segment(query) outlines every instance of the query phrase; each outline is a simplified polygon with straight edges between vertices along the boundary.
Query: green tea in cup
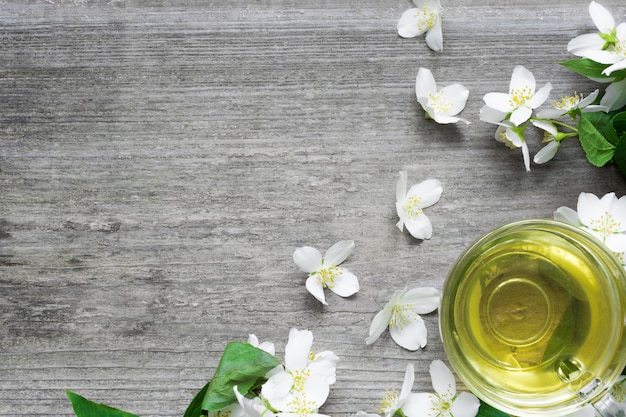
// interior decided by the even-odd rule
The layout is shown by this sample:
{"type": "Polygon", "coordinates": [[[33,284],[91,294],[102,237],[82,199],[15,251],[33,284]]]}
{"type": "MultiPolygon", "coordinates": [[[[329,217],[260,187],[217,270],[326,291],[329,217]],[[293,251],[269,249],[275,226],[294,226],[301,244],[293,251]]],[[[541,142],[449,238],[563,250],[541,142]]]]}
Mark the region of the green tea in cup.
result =
{"type": "Polygon", "coordinates": [[[557,416],[571,413],[588,404],[594,404],[605,416],[618,415],[620,411],[607,392],[626,366],[626,271],[613,253],[600,241],[589,233],[567,224],[550,220],[527,220],[506,225],[494,230],[471,245],[452,266],[443,288],[440,312],[440,331],[450,363],[466,386],[482,400],[500,410],[516,416],[557,416]]]}

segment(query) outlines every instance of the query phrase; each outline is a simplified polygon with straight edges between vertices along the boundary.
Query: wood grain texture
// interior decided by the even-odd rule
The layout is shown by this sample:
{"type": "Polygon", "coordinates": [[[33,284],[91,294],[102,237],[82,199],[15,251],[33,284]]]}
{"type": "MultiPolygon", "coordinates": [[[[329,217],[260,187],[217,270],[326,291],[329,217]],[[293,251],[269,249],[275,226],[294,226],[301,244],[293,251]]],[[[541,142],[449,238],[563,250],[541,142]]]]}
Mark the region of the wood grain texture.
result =
{"type": "MultiPolygon", "coordinates": [[[[249,333],[276,343],[280,358],[291,327],[313,330],[316,350],[331,349],[340,356],[338,379],[322,412],[342,417],[360,410],[375,412],[386,388],[400,388],[406,363],[416,364],[416,391],[431,391],[428,363],[445,357],[437,333],[437,314],[424,316],[431,336],[425,350],[410,353],[396,346],[386,332],[372,347],[364,344],[371,320],[395,289],[414,286],[441,286],[450,265],[473,239],[502,223],[525,218],[548,217],[561,205],[575,207],[579,192],[626,194],[626,181],[613,167],[591,168],[575,140],[565,144],[554,161],[525,173],[520,151],[510,151],[493,139],[494,127],[477,120],[484,93],[507,90],[513,66],[523,64],[534,73],[538,83],[553,82],[552,98],[578,91],[588,93],[599,86],[557,65],[570,57],[565,48],[571,37],[594,30],[585,0],[555,2],[475,0],[445,0],[443,53],[430,52],[422,38],[399,39],[395,24],[410,2],[294,0],[144,1],[4,1],[0,5],[0,187],[0,416],[73,415],[64,389],[143,416],[180,416],[196,391],[212,376],[226,342],[246,339],[249,333]],[[354,239],[357,247],[344,265],[360,278],[361,292],[346,300],[328,293],[329,306],[321,306],[304,288],[305,275],[293,264],[292,251],[308,244],[323,250],[341,239],[354,239]],[[410,184],[432,177],[443,181],[444,197],[426,212],[435,226],[432,240],[419,242],[395,228],[395,186],[398,170],[407,170],[410,184]],[[430,68],[441,85],[461,82],[471,90],[463,116],[473,121],[471,125],[441,126],[426,120],[413,91],[418,67],[430,68]]],[[[602,1],[621,22],[626,13],[622,0],[602,1]]],[[[529,138],[532,154],[540,148],[539,135],[529,138]]]]}

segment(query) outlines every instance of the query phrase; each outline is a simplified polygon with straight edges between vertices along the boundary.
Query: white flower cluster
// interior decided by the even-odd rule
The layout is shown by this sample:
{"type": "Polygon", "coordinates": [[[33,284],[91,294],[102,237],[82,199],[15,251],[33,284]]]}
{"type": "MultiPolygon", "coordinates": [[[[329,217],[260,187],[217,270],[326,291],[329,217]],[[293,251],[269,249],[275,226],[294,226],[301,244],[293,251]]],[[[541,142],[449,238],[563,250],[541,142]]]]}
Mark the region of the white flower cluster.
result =
{"type": "MultiPolygon", "coordinates": [[[[273,369],[266,375],[267,381],[262,385],[258,396],[243,396],[235,386],[234,391],[237,398],[237,402],[218,412],[209,413],[209,417],[214,417],[227,415],[231,417],[267,417],[284,416],[315,417],[324,415],[318,414],[318,410],[327,400],[331,385],[335,383],[336,365],[339,359],[332,351],[325,351],[315,354],[312,349],[313,337],[311,331],[291,329],[285,351],[285,363],[273,369]]],[[[259,344],[256,335],[250,335],[248,342],[272,355],[276,354],[274,344],[266,342],[259,344]]]]}

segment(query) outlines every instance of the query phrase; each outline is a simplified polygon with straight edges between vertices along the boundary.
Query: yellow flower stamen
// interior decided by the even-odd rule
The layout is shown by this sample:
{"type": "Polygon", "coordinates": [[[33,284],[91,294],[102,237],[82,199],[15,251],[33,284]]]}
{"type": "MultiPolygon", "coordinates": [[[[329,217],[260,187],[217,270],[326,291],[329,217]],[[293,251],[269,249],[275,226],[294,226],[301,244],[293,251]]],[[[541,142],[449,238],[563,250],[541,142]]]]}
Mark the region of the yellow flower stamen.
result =
{"type": "Polygon", "coordinates": [[[555,109],[562,110],[568,110],[573,108],[577,106],[582,99],[584,95],[574,92],[574,94],[570,96],[566,96],[562,97],[560,101],[554,100],[551,106],[555,109]]]}
{"type": "Polygon", "coordinates": [[[442,89],[437,92],[429,94],[429,105],[438,113],[446,113],[452,109],[453,105],[444,94],[442,89]]]}
{"type": "Polygon", "coordinates": [[[389,325],[395,327],[401,328],[413,320],[415,320],[415,314],[413,314],[413,305],[409,304],[397,304],[393,306],[391,311],[392,313],[389,325]]]}
{"type": "Polygon", "coordinates": [[[415,196],[409,196],[405,201],[402,206],[404,211],[410,219],[414,219],[423,213],[423,208],[421,204],[421,197],[415,196]]]}
{"type": "Polygon", "coordinates": [[[304,392],[304,387],[307,381],[310,376],[310,370],[307,369],[303,370],[296,370],[291,373],[293,380],[293,385],[292,389],[297,392],[304,392]]]}
{"type": "Polygon", "coordinates": [[[318,271],[318,278],[323,287],[330,288],[332,289],[334,287],[336,278],[342,273],[343,269],[334,265],[331,265],[318,271]]]}
{"type": "Polygon", "coordinates": [[[533,91],[529,86],[525,86],[520,89],[512,89],[510,92],[510,97],[509,102],[511,106],[516,108],[525,104],[532,96],[533,91]]]}
{"type": "Polygon", "coordinates": [[[437,396],[438,400],[433,402],[433,406],[431,410],[434,416],[451,416],[450,410],[451,412],[452,403],[449,399],[445,398],[438,394],[434,394],[437,396]]]}
{"type": "Polygon", "coordinates": [[[415,13],[414,17],[417,21],[418,28],[421,32],[425,32],[433,27],[436,21],[438,15],[435,11],[430,9],[424,6],[421,11],[415,13]]]}
{"type": "Polygon", "coordinates": [[[595,219],[590,222],[590,227],[594,230],[603,235],[604,239],[608,235],[615,233],[619,233],[622,229],[621,222],[616,221],[614,217],[606,210],[603,215],[595,219]]]}
{"type": "Polygon", "coordinates": [[[305,393],[301,394],[303,395],[297,396],[285,405],[289,408],[291,414],[294,414],[298,416],[303,417],[316,413],[317,411],[315,407],[316,405],[314,401],[308,400],[305,393]]]}
{"type": "Polygon", "coordinates": [[[551,142],[555,140],[555,136],[549,132],[548,131],[544,131],[542,142],[547,143],[547,142],[551,142]]]}
{"type": "Polygon", "coordinates": [[[614,46],[614,51],[617,55],[621,55],[626,57],[626,41],[619,41],[621,42],[617,42],[614,46]]]}
{"type": "Polygon", "coordinates": [[[515,149],[517,148],[513,143],[508,137],[506,134],[506,130],[502,130],[504,131],[500,132],[498,141],[504,144],[509,148],[511,149],[515,149]]]}
{"type": "Polygon", "coordinates": [[[383,414],[390,411],[394,410],[397,404],[398,395],[395,389],[390,390],[386,390],[385,394],[382,399],[379,408],[379,413],[383,414]]]}

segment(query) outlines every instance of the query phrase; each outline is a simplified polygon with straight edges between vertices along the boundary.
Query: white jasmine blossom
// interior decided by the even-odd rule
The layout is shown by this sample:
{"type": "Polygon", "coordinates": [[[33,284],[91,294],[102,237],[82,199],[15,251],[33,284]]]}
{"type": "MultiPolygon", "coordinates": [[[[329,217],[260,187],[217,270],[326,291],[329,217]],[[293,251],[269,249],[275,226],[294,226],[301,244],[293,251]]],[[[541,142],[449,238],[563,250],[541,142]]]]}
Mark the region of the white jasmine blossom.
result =
{"type": "Polygon", "coordinates": [[[571,40],[568,44],[568,51],[578,56],[590,59],[602,64],[610,64],[602,73],[608,76],[619,70],[626,69],[626,23],[621,23],[616,26],[614,18],[606,8],[593,0],[589,6],[589,11],[591,18],[600,32],[581,35],[571,40]]]}
{"type": "Polygon", "coordinates": [[[303,272],[310,273],[306,281],[306,288],[314,297],[324,304],[328,304],[325,299],[323,288],[328,288],[336,294],[343,297],[348,297],[359,291],[359,285],[357,277],[346,269],[338,266],[350,255],[354,248],[354,241],[350,240],[343,240],[330,247],[322,257],[321,253],[316,249],[308,246],[297,248],[293,254],[293,259],[303,272]]]}
{"type": "Polygon", "coordinates": [[[534,156],[533,161],[538,164],[546,163],[554,157],[560,147],[561,140],[559,140],[560,134],[555,124],[549,121],[543,120],[532,120],[533,125],[543,130],[544,134],[543,142],[547,144],[534,156]]]}
{"type": "Polygon", "coordinates": [[[472,394],[468,392],[462,392],[457,394],[455,378],[447,366],[440,360],[434,360],[430,366],[430,372],[432,383],[435,393],[421,393],[411,394],[402,409],[403,412],[406,417],[420,417],[424,416],[437,417],[476,417],[481,402],[472,394]]]}
{"type": "Polygon", "coordinates": [[[616,28],[615,20],[612,15],[605,7],[594,1],[589,4],[589,13],[598,30],[598,33],[583,34],[571,40],[568,44],[567,48],[569,52],[575,55],[585,57],[587,52],[592,51],[600,51],[610,44],[614,39],[616,28]]]}
{"type": "Polygon", "coordinates": [[[518,128],[507,121],[500,123],[495,133],[495,140],[504,144],[510,149],[521,148],[526,171],[530,171],[530,153],[526,142],[523,135],[523,131],[526,127],[518,128]]]}
{"type": "Polygon", "coordinates": [[[537,113],[538,118],[552,119],[567,115],[569,113],[579,110],[584,113],[601,111],[608,112],[608,107],[603,105],[594,105],[592,104],[597,98],[599,94],[599,90],[597,89],[587,96],[588,97],[583,98],[583,94],[575,93],[570,96],[564,96],[558,101],[554,101],[552,104],[552,108],[539,111],[537,113]]]}
{"type": "Polygon", "coordinates": [[[434,288],[429,287],[395,291],[390,300],[381,311],[376,314],[371,324],[366,344],[373,344],[388,327],[392,339],[403,348],[414,351],[427,345],[427,330],[424,322],[420,315],[430,313],[438,308],[440,297],[439,291],[434,288]]]}
{"type": "Polygon", "coordinates": [[[420,68],[416,78],[416,92],[417,100],[425,111],[427,115],[438,123],[443,124],[455,123],[459,121],[469,124],[468,120],[457,117],[457,114],[463,110],[466,104],[469,94],[469,90],[461,84],[454,84],[438,89],[436,82],[432,73],[429,69],[424,68],[420,68]]]}
{"type": "Polygon", "coordinates": [[[414,368],[413,364],[408,364],[406,368],[403,382],[399,396],[395,389],[387,390],[380,404],[379,411],[385,417],[392,417],[400,410],[401,410],[411,394],[411,390],[414,383],[414,368]]]}
{"type": "Polygon", "coordinates": [[[441,184],[438,180],[432,179],[427,180],[415,185],[411,186],[407,193],[407,175],[406,171],[400,171],[400,176],[396,184],[396,210],[400,221],[396,225],[402,231],[405,225],[410,234],[414,237],[420,239],[429,239],[432,235],[432,225],[429,219],[423,212],[424,209],[433,205],[439,201],[443,190],[441,184]]]}
{"type": "Polygon", "coordinates": [[[613,252],[614,252],[623,265],[626,265],[626,195],[618,199],[614,193],[605,194],[601,199],[593,194],[584,192],[579,195],[577,207],[577,212],[567,207],[561,207],[554,212],[554,219],[569,223],[587,231],[599,239],[613,252]]]}
{"type": "Polygon", "coordinates": [[[499,112],[507,114],[509,119],[513,125],[519,126],[530,118],[533,110],[537,108],[546,101],[552,88],[551,83],[546,83],[543,87],[536,91],[536,82],[532,73],[523,66],[515,66],[511,79],[508,93],[499,93],[495,92],[486,94],[483,99],[488,107],[499,112]]]}
{"type": "Polygon", "coordinates": [[[442,9],[439,0],[414,0],[414,4],[418,7],[409,9],[403,13],[397,25],[397,30],[399,35],[404,38],[411,38],[426,33],[425,39],[429,48],[435,51],[441,51],[443,48],[443,41],[441,21],[441,15],[442,9]]]}
{"type": "Polygon", "coordinates": [[[329,386],[335,383],[336,365],[339,359],[333,352],[327,351],[316,354],[312,351],[313,334],[307,330],[300,331],[296,329],[291,329],[285,351],[285,361],[284,368],[270,377],[261,390],[261,396],[268,401],[272,408],[283,413],[294,413],[299,416],[317,415],[317,411],[326,400],[329,394],[329,386]]]}

